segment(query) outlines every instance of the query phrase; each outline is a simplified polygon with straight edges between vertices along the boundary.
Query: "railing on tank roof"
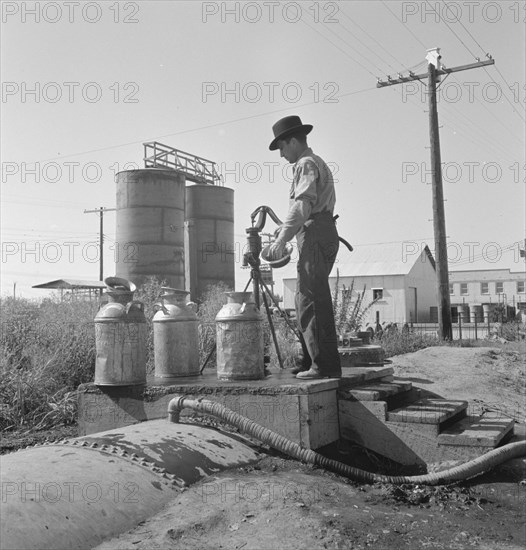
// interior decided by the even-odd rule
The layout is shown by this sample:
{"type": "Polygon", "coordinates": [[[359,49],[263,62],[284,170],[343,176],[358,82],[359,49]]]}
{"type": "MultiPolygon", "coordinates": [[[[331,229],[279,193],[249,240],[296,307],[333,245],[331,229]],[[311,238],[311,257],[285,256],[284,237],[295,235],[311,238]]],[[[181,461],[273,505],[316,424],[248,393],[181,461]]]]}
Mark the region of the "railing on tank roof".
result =
{"type": "Polygon", "coordinates": [[[144,158],[145,168],[169,168],[185,174],[187,180],[197,183],[203,184],[222,185],[223,181],[222,175],[217,172],[216,165],[213,161],[182,151],[155,141],[151,142],[143,143],[144,149],[144,158]]]}

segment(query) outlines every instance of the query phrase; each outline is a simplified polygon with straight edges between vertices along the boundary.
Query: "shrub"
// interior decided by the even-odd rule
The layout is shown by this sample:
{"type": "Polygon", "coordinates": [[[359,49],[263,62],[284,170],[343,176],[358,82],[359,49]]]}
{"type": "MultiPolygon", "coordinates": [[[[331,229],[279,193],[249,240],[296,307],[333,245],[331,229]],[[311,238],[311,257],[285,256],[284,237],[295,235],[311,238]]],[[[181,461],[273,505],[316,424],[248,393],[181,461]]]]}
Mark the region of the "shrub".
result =
{"type": "Polygon", "coordinates": [[[203,365],[207,357],[211,355],[206,367],[216,368],[216,355],[215,351],[216,341],[216,334],[215,317],[226,302],[225,292],[233,290],[224,283],[219,283],[214,285],[209,285],[203,294],[197,313],[199,320],[199,350],[200,364],[203,365]]]}
{"type": "Polygon", "coordinates": [[[98,306],[95,302],[77,301],[63,302],[55,296],[38,302],[24,299],[0,298],[1,319],[0,350],[0,429],[7,430],[23,426],[44,427],[54,423],[68,424],[74,421],[76,414],[76,398],[74,392],[80,383],[92,381],[94,373],[95,348],[93,320],[98,306]]]}
{"type": "Polygon", "coordinates": [[[515,321],[510,322],[502,324],[499,332],[501,337],[508,341],[513,341],[524,340],[526,333],[526,323],[515,321]]]}
{"type": "Polygon", "coordinates": [[[427,347],[440,345],[443,343],[436,335],[424,334],[417,332],[412,332],[404,330],[400,331],[396,330],[389,330],[376,334],[372,341],[373,344],[381,345],[385,352],[385,357],[387,358],[398,355],[414,352],[427,347]]]}
{"type": "Polygon", "coordinates": [[[147,326],[147,359],[146,370],[147,374],[151,374],[155,371],[153,336],[153,317],[157,310],[156,304],[160,303],[160,299],[162,292],[162,287],[167,285],[166,280],[160,281],[154,276],[147,277],[145,283],[139,287],[134,295],[134,299],[143,303],[147,326]]]}
{"type": "Polygon", "coordinates": [[[333,296],[333,306],[335,321],[336,333],[341,336],[347,333],[357,332],[361,328],[365,315],[369,310],[379,299],[373,300],[367,304],[364,303],[366,289],[365,284],[362,292],[357,294],[353,301],[354,283],[354,278],[349,289],[343,284],[340,292],[339,271],[338,269],[333,296]]]}
{"type": "MultiPolygon", "coordinates": [[[[281,358],[283,364],[283,368],[291,368],[296,366],[301,350],[301,346],[296,335],[283,318],[273,315],[273,321],[277,340],[281,358]]],[[[270,357],[270,367],[280,368],[275,346],[271,336],[270,329],[267,320],[265,327],[268,331],[270,339],[269,345],[270,357]]]]}

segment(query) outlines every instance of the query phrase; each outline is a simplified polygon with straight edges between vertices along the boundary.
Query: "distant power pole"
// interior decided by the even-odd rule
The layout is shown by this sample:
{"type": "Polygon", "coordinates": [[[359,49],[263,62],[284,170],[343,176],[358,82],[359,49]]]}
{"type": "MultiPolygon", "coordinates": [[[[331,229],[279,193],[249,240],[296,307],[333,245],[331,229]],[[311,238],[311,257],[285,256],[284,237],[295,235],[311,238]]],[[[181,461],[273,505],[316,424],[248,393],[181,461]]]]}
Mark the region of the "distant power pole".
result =
{"type": "Polygon", "coordinates": [[[431,159],[433,214],[438,298],[438,308],[439,332],[442,340],[452,339],[452,323],[450,302],[447,247],[441,164],[437,101],[436,97],[437,85],[441,75],[447,75],[451,73],[494,64],[494,60],[490,56],[489,60],[447,69],[441,64],[440,47],[427,50],[428,71],[424,74],[415,75],[411,71],[407,77],[399,76],[399,78],[385,81],[378,80],[377,84],[379,88],[407,82],[414,80],[421,80],[427,77],[428,81],[429,113],[429,124],[431,159]]]}
{"type": "Polygon", "coordinates": [[[99,252],[100,256],[99,269],[99,280],[103,282],[103,216],[104,212],[117,210],[114,208],[107,208],[102,207],[92,210],[84,210],[84,213],[99,213],[100,220],[99,239],[99,252]]]}

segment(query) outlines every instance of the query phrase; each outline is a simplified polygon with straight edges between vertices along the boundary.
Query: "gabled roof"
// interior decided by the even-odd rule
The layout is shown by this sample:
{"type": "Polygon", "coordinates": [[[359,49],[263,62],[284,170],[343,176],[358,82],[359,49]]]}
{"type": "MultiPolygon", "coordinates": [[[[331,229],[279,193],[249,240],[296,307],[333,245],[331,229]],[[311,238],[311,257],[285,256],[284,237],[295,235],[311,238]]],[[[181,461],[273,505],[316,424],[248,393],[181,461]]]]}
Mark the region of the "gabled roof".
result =
{"type": "Polygon", "coordinates": [[[103,281],[90,281],[86,280],[66,279],[59,279],[45,283],[37,285],[33,285],[32,288],[49,289],[104,289],[107,287],[103,281]]]}
{"type": "Polygon", "coordinates": [[[407,275],[418,261],[429,261],[435,270],[435,262],[430,250],[426,243],[405,242],[375,245],[356,245],[353,252],[349,252],[344,246],[340,245],[337,260],[332,271],[334,277],[338,268],[340,276],[370,276],[393,275],[407,275]]]}
{"type": "MultiPolygon", "coordinates": [[[[352,243],[354,248],[352,253],[341,242],[334,267],[331,272],[331,278],[336,277],[336,270],[339,270],[340,277],[398,275],[406,275],[410,272],[417,262],[428,261],[435,270],[435,261],[429,248],[425,243],[407,241],[398,243],[371,245],[360,245],[352,243]]],[[[295,249],[290,262],[284,267],[273,271],[274,279],[292,280],[297,278],[297,250],[295,249]]]]}

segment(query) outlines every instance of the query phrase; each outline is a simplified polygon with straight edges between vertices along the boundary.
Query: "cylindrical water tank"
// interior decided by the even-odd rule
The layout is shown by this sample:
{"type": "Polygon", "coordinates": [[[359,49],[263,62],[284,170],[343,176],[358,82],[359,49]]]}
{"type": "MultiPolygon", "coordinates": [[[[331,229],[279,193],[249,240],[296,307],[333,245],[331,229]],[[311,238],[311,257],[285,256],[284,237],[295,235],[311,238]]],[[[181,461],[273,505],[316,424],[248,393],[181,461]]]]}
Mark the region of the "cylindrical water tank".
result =
{"type": "Polygon", "coordinates": [[[116,275],[132,281],[138,286],[144,283],[148,276],[155,276],[169,287],[185,288],[184,252],[185,192],[185,176],[175,170],[151,168],[118,172],[116,176],[117,187],[116,236],[116,275]]]}
{"type": "Polygon", "coordinates": [[[192,299],[197,299],[202,296],[207,286],[223,282],[233,289],[235,285],[235,256],[236,252],[234,238],[234,190],[230,188],[212,185],[200,184],[186,186],[186,211],[187,229],[185,243],[185,262],[187,283],[186,287],[192,299]]]}

